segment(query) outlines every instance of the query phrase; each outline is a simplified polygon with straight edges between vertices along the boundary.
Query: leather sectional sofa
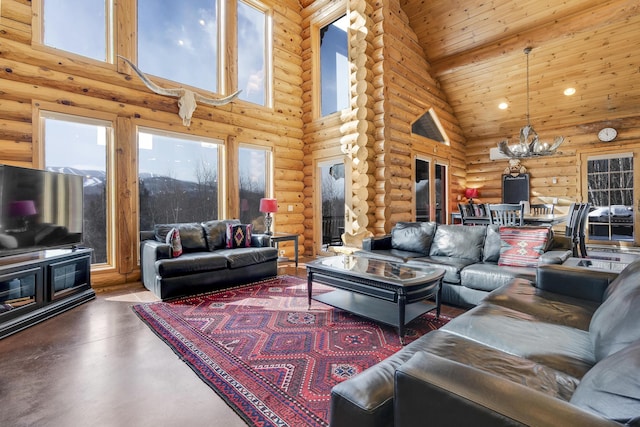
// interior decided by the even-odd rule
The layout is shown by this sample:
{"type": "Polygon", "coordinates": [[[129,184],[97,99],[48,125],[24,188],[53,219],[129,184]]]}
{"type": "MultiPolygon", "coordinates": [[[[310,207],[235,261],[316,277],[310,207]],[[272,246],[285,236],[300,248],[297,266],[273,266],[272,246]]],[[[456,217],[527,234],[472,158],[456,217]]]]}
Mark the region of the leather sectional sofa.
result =
{"type": "Polygon", "coordinates": [[[331,427],[356,426],[362,427],[381,426],[411,427],[428,425],[439,426],[640,426],[640,260],[628,266],[618,275],[586,268],[551,265],[538,267],[536,283],[520,278],[490,293],[481,304],[456,318],[440,329],[424,335],[395,354],[358,375],[335,386],[332,391],[330,417],[331,427]]]}
{"type": "Polygon", "coordinates": [[[501,265],[501,251],[503,247],[499,225],[440,225],[433,222],[400,222],[395,225],[390,234],[383,236],[363,239],[363,249],[355,253],[360,256],[372,257],[421,266],[427,264],[446,269],[443,281],[442,302],[465,307],[475,306],[490,292],[518,277],[533,279],[536,273],[536,266],[544,264],[561,264],[571,256],[571,240],[563,236],[554,236],[551,228],[539,227],[517,227],[525,232],[544,231],[547,236],[542,255],[529,266],[513,265],[501,265]]]}
{"type": "Polygon", "coordinates": [[[269,235],[252,235],[250,247],[226,248],[227,224],[241,224],[238,219],[231,220],[215,220],[199,223],[157,224],[152,231],[141,231],[141,267],[142,281],[145,287],[163,300],[202,293],[225,287],[259,280],[277,275],[277,249],[270,246],[269,235]],[[171,247],[166,241],[166,235],[173,227],[179,231],[183,252],[179,257],[172,257],[171,247]]]}

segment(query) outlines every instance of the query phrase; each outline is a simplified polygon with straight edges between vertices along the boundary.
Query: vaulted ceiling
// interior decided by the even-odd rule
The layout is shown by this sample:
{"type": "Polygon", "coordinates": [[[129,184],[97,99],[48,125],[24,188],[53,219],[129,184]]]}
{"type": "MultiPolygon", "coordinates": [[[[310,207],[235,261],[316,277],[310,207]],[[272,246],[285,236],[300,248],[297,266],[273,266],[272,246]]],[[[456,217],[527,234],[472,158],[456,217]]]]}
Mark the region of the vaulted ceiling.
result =
{"type": "Polygon", "coordinates": [[[591,127],[594,132],[605,125],[617,126],[624,118],[640,117],[640,0],[400,0],[400,4],[407,15],[431,66],[430,73],[439,80],[467,139],[514,137],[526,122],[526,62],[525,47],[533,47],[529,56],[530,68],[530,105],[531,123],[537,131],[576,126],[591,127]],[[568,87],[576,88],[574,96],[564,96],[563,91],[568,87]],[[501,101],[509,102],[506,110],[497,109],[501,101]]]}

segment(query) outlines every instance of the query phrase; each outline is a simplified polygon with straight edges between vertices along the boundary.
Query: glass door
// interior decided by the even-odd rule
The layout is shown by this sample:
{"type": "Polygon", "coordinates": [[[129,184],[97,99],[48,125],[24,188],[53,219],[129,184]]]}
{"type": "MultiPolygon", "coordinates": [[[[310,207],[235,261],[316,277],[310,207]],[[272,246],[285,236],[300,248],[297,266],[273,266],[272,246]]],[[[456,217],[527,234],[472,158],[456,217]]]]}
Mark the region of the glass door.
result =
{"type": "Polygon", "coordinates": [[[329,246],[338,246],[342,245],[342,239],[341,237],[345,230],[345,165],[343,160],[331,160],[318,163],[318,174],[320,181],[319,186],[320,190],[320,205],[317,211],[321,219],[321,240],[319,249],[321,253],[327,252],[329,246]]]}
{"type": "Polygon", "coordinates": [[[415,213],[416,221],[423,222],[434,221],[441,224],[446,223],[447,189],[447,166],[429,159],[417,157],[415,159],[415,213]]]}
{"type": "Polygon", "coordinates": [[[634,190],[639,184],[639,175],[635,170],[638,166],[637,153],[630,151],[625,152],[614,152],[582,155],[583,181],[583,194],[587,194],[587,200],[591,205],[587,220],[585,233],[587,237],[587,242],[594,244],[614,244],[622,246],[637,245],[639,237],[635,230],[635,224],[637,220],[637,210],[638,196],[634,190]]]}

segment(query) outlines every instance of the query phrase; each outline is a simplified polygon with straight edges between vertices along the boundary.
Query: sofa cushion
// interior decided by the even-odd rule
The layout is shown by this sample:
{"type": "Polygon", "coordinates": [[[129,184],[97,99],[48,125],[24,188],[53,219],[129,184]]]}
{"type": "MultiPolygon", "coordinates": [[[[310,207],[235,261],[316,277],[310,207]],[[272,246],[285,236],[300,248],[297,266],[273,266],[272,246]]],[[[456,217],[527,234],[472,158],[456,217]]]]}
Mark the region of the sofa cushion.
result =
{"type": "Polygon", "coordinates": [[[226,241],[227,239],[226,247],[230,248],[251,247],[252,224],[227,224],[226,241]]]}
{"type": "Polygon", "coordinates": [[[436,256],[440,256],[470,260],[476,262],[481,261],[486,231],[486,226],[448,225],[438,225],[429,254],[431,257],[436,256]]]}
{"type": "Polygon", "coordinates": [[[172,228],[167,234],[166,238],[166,242],[171,248],[171,257],[174,258],[179,257],[183,252],[180,236],[179,230],[176,228],[172,228]]]}
{"type": "Polygon", "coordinates": [[[543,321],[571,327],[588,331],[590,320],[600,304],[596,302],[552,292],[546,291],[535,286],[531,281],[524,279],[516,279],[490,293],[485,297],[484,302],[509,308],[520,312],[527,313],[543,321]]]}
{"type": "Polygon", "coordinates": [[[640,340],[611,355],[597,363],[582,379],[571,398],[570,402],[578,407],[623,424],[640,415],[640,359],[640,340]]]}
{"type": "Polygon", "coordinates": [[[229,270],[253,265],[269,261],[277,258],[277,248],[267,247],[251,248],[224,249],[214,252],[217,254],[225,257],[227,261],[229,270]]]}
{"type": "Polygon", "coordinates": [[[226,242],[227,224],[240,224],[239,219],[230,219],[228,220],[213,220],[202,223],[203,228],[205,235],[205,237],[209,250],[212,251],[226,247],[226,242]]]}
{"type": "Polygon", "coordinates": [[[624,269],[621,273],[609,286],[606,299],[596,311],[592,317],[589,330],[594,348],[594,352],[597,360],[601,360],[640,339],[640,308],[640,261],[636,261],[624,269]]]}
{"type": "Polygon", "coordinates": [[[199,223],[177,223],[173,224],[156,224],[154,227],[155,239],[161,242],[166,242],[166,236],[172,228],[176,228],[180,234],[180,238],[184,252],[207,251],[207,244],[204,235],[204,231],[202,225],[199,223]]]}
{"type": "Polygon", "coordinates": [[[502,226],[499,230],[501,241],[500,257],[497,265],[509,266],[536,267],[540,256],[544,251],[549,237],[549,229],[545,227],[510,227],[502,226]]]}
{"type": "Polygon", "coordinates": [[[178,258],[164,259],[156,261],[155,266],[157,275],[164,278],[175,277],[204,272],[227,269],[227,259],[223,256],[206,252],[194,252],[184,254],[178,258]]]}
{"type": "Polygon", "coordinates": [[[531,280],[535,280],[536,270],[529,267],[521,267],[501,266],[491,263],[476,263],[464,268],[460,275],[461,281],[461,285],[470,288],[489,292],[509,283],[516,278],[527,278],[531,280]]]}
{"type": "Polygon", "coordinates": [[[590,340],[588,332],[574,328],[552,323],[543,318],[539,318],[534,314],[524,313],[516,310],[487,303],[483,303],[449,322],[441,329],[470,339],[513,355],[519,356],[568,374],[576,378],[581,378],[595,363],[590,340]]]}
{"type": "Polygon", "coordinates": [[[392,239],[391,240],[392,248],[400,250],[421,253],[425,255],[429,254],[429,252],[437,225],[433,222],[398,222],[393,228],[391,232],[392,239]]]}
{"type": "Polygon", "coordinates": [[[423,266],[426,264],[433,267],[441,268],[445,270],[445,274],[443,278],[444,282],[459,284],[461,280],[460,275],[464,268],[473,263],[472,260],[461,258],[455,258],[439,256],[431,256],[411,259],[406,263],[410,265],[423,266]]]}

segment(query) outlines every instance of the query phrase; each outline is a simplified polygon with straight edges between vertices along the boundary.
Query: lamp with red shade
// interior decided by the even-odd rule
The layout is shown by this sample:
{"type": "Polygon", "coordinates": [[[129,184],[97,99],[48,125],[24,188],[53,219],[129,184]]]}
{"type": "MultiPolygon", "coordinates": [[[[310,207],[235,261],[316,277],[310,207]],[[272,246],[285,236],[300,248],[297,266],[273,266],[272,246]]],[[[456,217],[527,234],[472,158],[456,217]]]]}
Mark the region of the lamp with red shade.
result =
{"type": "Polygon", "coordinates": [[[272,222],[272,218],[271,214],[277,212],[277,200],[272,198],[261,198],[260,203],[259,211],[265,213],[265,222],[266,230],[265,234],[270,235],[272,234],[270,229],[272,222]]]}
{"type": "Polygon", "coordinates": [[[467,188],[465,191],[465,195],[471,205],[473,202],[473,198],[475,198],[479,197],[479,190],[476,188],[467,188]]]}

